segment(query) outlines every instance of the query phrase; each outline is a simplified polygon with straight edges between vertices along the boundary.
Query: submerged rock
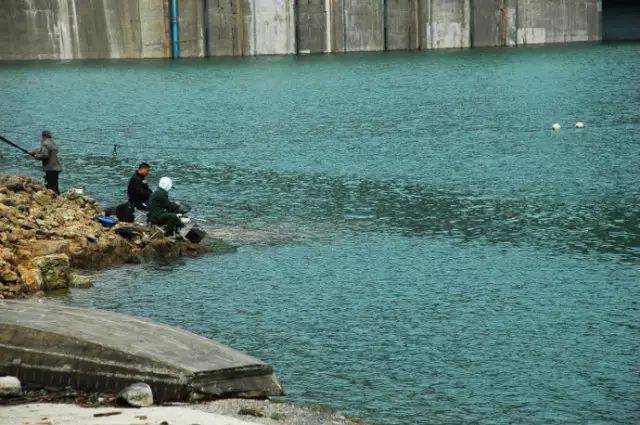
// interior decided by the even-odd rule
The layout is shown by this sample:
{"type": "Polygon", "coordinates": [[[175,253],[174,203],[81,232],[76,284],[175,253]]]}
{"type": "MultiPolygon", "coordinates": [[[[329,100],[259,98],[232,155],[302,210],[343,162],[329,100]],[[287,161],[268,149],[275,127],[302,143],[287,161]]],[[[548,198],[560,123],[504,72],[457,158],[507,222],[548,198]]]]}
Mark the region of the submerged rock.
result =
{"type": "Polygon", "coordinates": [[[89,288],[93,287],[91,280],[87,277],[79,274],[73,273],[70,280],[69,287],[74,288],[89,288]]]}
{"type": "Polygon", "coordinates": [[[135,383],[125,388],[118,394],[117,399],[118,401],[134,407],[148,407],[153,405],[153,395],[150,386],[145,383],[135,383]]]}
{"type": "Polygon", "coordinates": [[[22,395],[21,383],[19,379],[15,377],[11,376],[0,377],[0,398],[11,397],[16,397],[22,395]]]}

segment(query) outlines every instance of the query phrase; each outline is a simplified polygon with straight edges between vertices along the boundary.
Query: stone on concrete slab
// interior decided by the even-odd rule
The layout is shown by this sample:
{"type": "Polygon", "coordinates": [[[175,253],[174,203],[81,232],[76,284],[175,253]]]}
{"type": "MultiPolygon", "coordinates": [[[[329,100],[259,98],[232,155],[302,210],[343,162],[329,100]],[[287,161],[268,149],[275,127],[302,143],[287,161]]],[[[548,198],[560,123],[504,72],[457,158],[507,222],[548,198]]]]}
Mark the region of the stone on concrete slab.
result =
{"type": "Polygon", "coordinates": [[[15,377],[11,376],[0,377],[0,398],[13,397],[20,396],[22,393],[21,383],[19,379],[15,377]]]}
{"type": "Polygon", "coordinates": [[[145,383],[136,383],[126,387],[118,394],[117,398],[119,402],[123,402],[134,407],[148,407],[153,405],[153,395],[151,387],[145,383]]]}

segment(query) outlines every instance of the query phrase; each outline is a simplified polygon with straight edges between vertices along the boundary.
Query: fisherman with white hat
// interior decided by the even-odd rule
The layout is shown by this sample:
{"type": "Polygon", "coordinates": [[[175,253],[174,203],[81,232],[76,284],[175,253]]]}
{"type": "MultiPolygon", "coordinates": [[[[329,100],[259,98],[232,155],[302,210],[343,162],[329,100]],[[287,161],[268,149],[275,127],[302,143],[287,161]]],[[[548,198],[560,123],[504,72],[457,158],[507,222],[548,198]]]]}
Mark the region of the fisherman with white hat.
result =
{"type": "Polygon", "coordinates": [[[148,204],[148,221],[152,224],[164,227],[166,236],[174,236],[179,229],[184,224],[179,215],[183,210],[179,202],[170,202],[168,192],[173,188],[173,181],[168,177],[162,177],[159,182],[158,189],[151,194],[148,204]]]}

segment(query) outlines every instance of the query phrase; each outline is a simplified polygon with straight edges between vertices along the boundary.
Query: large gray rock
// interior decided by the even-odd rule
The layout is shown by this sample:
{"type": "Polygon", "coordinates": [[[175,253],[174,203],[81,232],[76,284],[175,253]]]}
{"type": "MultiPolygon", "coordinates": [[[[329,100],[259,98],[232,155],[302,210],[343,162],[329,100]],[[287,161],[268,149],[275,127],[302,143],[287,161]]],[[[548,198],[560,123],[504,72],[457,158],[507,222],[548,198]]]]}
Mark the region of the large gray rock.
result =
{"type": "Polygon", "coordinates": [[[11,376],[0,377],[0,398],[20,396],[22,394],[21,383],[19,379],[15,377],[11,376]]]}
{"type": "Polygon", "coordinates": [[[119,402],[124,402],[133,407],[148,407],[153,405],[153,395],[150,386],[145,383],[135,383],[125,388],[119,393],[117,398],[119,402]]]}

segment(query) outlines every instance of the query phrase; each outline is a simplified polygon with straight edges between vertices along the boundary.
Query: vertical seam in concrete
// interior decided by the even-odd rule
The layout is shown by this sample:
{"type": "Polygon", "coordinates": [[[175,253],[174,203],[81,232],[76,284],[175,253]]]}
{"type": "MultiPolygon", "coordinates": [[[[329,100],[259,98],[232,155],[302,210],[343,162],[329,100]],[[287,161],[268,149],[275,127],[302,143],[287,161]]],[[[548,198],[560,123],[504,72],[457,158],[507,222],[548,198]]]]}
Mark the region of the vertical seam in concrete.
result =
{"type": "Polygon", "coordinates": [[[468,21],[467,25],[468,29],[468,47],[473,47],[473,43],[474,19],[475,15],[473,6],[473,0],[468,0],[468,4],[469,10],[468,15],[468,21]]]}
{"type": "Polygon", "coordinates": [[[294,19],[294,53],[299,55],[300,47],[300,21],[299,4],[299,0],[294,0],[293,5],[294,5],[293,9],[294,19]]]}
{"type": "Polygon", "coordinates": [[[209,34],[209,13],[208,0],[203,0],[202,8],[203,12],[203,57],[210,57],[209,34]]]}
{"type": "Polygon", "coordinates": [[[139,39],[139,56],[142,58],[146,57],[145,56],[143,46],[143,37],[142,20],[141,11],[140,6],[141,8],[141,2],[139,1],[137,2],[138,16],[138,20],[137,24],[139,25],[140,34],[139,39]]]}
{"type": "Polygon", "coordinates": [[[347,52],[347,31],[346,14],[346,10],[345,5],[346,1],[342,0],[342,15],[343,35],[343,52],[347,52]]]}
{"type": "Polygon", "coordinates": [[[256,0],[252,0],[252,28],[253,50],[253,55],[257,55],[257,21],[256,4],[256,0]]]}
{"type": "Polygon", "coordinates": [[[430,48],[434,48],[433,37],[433,21],[432,23],[433,15],[433,0],[428,0],[429,2],[428,26],[429,28],[429,38],[428,43],[427,43],[430,48]]]}
{"type": "Polygon", "coordinates": [[[596,0],[597,12],[599,25],[598,32],[599,39],[601,42],[604,38],[603,17],[603,7],[602,0],[596,0]]]}
{"type": "MultiPolygon", "coordinates": [[[[114,41],[112,35],[111,25],[109,17],[109,13],[107,5],[105,1],[106,0],[102,0],[105,22],[105,30],[107,39],[107,43],[109,51],[109,57],[114,59],[114,41]]],[[[119,52],[116,58],[119,58],[119,52]]]]}
{"type": "Polygon", "coordinates": [[[567,23],[568,19],[566,11],[566,0],[561,0],[562,8],[561,6],[562,27],[562,37],[563,43],[566,43],[567,37],[567,33],[568,25],[567,23]]]}
{"type": "Polygon", "coordinates": [[[415,26],[414,35],[416,39],[414,45],[414,49],[419,50],[422,45],[422,41],[420,35],[420,0],[413,0],[414,12],[415,12],[413,16],[415,26]]]}
{"type": "Polygon", "coordinates": [[[388,50],[388,35],[387,33],[388,29],[387,25],[388,13],[387,7],[388,5],[387,0],[382,0],[383,14],[383,50],[386,51],[388,50]]]}
{"type": "Polygon", "coordinates": [[[73,27],[74,37],[76,49],[76,58],[80,58],[81,56],[80,50],[79,27],[78,21],[76,4],[76,0],[70,0],[72,7],[71,7],[73,15],[73,27]]]}
{"type": "Polygon", "coordinates": [[[417,40],[417,46],[418,50],[423,50],[422,31],[424,21],[423,16],[423,7],[424,5],[423,0],[416,0],[416,4],[417,16],[416,18],[417,22],[417,29],[416,29],[418,37],[417,40]]]}
{"type": "Polygon", "coordinates": [[[324,49],[326,53],[332,52],[332,45],[331,47],[332,39],[332,34],[331,15],[332,17],[331,8],[331,0],[325,0],[325,42],[326,44],[324,49]]]}

